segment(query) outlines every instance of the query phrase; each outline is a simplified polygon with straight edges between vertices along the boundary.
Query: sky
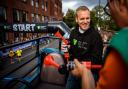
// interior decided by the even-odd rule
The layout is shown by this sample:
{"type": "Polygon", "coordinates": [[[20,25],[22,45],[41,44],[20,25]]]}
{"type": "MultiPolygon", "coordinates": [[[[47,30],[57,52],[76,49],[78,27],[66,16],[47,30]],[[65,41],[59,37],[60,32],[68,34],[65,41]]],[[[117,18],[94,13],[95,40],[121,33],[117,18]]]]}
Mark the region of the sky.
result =
{"type": "MultiPolygon", "coordinates": [[[[65,14],[67,12],[68,8],[75,10],[76,10],[76,8],[82,5],[83,6],[84,5],[88,7],[89,7],[90,10],[95,6],[99,4],[99,0],[62,0],[62,10],[64,13],[65,14]]],[[[105,5],[107,0],[100,0],[100,4],[104,6],[105,5]]]]}

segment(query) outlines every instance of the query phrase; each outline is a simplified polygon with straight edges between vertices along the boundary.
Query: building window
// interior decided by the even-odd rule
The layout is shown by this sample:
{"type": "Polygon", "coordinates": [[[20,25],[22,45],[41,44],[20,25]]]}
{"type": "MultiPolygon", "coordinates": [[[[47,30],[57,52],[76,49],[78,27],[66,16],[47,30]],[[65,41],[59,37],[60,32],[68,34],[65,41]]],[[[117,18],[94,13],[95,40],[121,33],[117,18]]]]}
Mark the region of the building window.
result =
{"type": "Polygon", "coordinates": [[[48,22],[48,17],[46,15],[44,18],[44,22],[48,22]]]}
{"type": "Polygon", "coordinates": [[[36,0],[36,6],[38,9],[39,5],[39,0],[36,0]]]}
{"type": "Polygon", "coordinates": [[[19,22],[20,20],[20,11],[15,9],[13,11],[13,21],[15,22],[19,22]]]}
{"type": "Polygon", "coordinates": [[[57,4],[54,4],[54,7],[57,8],[57,4]]]}
{"type": "Polygon", "coordinates": [[[45,11],[47,11],[48,7],[48,2],[46,0],[45,5],[45,11]]]}
{"type": "Polygon", "coordinates": [[[44,9],[44,0],[42,0],[42,9],[44,9]]]}
{"type": "Polygon", "coordinates": [[[7,21],[7,17],[6,10],[4,7],[0,7],[0,22],[3,22],[7,21]]]}
{"type": "Polygon", "coordinates": [[[32,22],[36,21],[35,20],[34,15],[33,13],[31,14],[32,22]]]}
{"type": "Polygon", "coordinates": [[[56,12],[55,10],[54,15],[57,15],[57,11],[56,12]]]}
{"type": "Polygon", "coordinates": [[[22,11],[21,14],[21,18],[22,22],[27,22],[28,20],[28,13],[24,11],[22,11]]]}
{"type": "Polygon", "coordinates": [[[44,22],[44,16],[42,16],[42,22],[44,22]]]}
{"type": "Polygon", "coordinates": [[[14,36],[14,42],[17,43],[20,41],[19,38],[19,36],[20,38],[19,33],[15,33],[14,36]]]}
{"type": "Polygon", "coordinates": [[[36,14],[36,22],[40,22],[40,15],[36,14]]]}
{"type": "Polygon", "coordinates": [[[31,0],[31,5],[34,6],[34,0],[31,0]]]}

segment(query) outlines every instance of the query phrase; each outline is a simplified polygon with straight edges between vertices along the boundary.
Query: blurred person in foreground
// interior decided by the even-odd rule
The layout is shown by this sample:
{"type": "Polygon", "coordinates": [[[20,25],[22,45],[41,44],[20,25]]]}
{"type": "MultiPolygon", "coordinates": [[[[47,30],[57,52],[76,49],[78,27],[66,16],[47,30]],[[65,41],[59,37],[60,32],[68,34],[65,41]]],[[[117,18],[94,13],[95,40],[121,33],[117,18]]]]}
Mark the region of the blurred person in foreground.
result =
{"type": "MultiPolygon", "coordinates": [[[[104,67],[101,69],[100,73],[100,77],[97,84],[96,89],[128,89],[128,45],[127,47],[128,43],[128,0],[108,0],[108,5],[107,3],[106,7],[108,6],[110,10],[110,13],[106,12],[109,14],[110,14],[113,19],[117,25],[118,26],[120,27],[120,31],[115,34],[110,41],[109,45],[106,51],[105,60],[106,60],[105,63],[104,67]]],[[[89,70],[76,59],[74,61],[76,66],[75,66],[74,70],[71,71],[72,74],[78,77],[81,77],[82,81],[82,89],[95,89],[95,86],[93,77],[91,71],[89,70]]]]}

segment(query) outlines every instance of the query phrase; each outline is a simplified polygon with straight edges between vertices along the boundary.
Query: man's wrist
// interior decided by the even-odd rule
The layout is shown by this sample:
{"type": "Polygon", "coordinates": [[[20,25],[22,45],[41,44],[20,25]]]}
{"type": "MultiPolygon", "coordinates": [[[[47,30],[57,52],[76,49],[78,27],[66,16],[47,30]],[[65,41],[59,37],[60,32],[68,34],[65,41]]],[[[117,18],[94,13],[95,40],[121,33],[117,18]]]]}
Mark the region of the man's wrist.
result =
{"type": "Polygon", "coordinates": [[[85,67],[82,69],[81,76],[81,77],[87,75],[87,74],[89,70],[85,67]]]}

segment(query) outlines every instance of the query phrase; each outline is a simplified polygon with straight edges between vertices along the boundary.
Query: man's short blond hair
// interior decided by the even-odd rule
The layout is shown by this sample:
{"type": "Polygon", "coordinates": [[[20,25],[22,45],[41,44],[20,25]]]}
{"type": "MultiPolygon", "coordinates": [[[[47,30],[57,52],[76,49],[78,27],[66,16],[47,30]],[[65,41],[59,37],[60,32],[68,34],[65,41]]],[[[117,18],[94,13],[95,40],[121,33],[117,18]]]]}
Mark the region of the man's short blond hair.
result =
{"type": "Polygon", "coordinates": [[[76,11],[76,16],[77,16],[78,11],[86,11],[86,10],[90,11],[88,7],[86,6],[81,6],[77,8],[76,11]]]}

